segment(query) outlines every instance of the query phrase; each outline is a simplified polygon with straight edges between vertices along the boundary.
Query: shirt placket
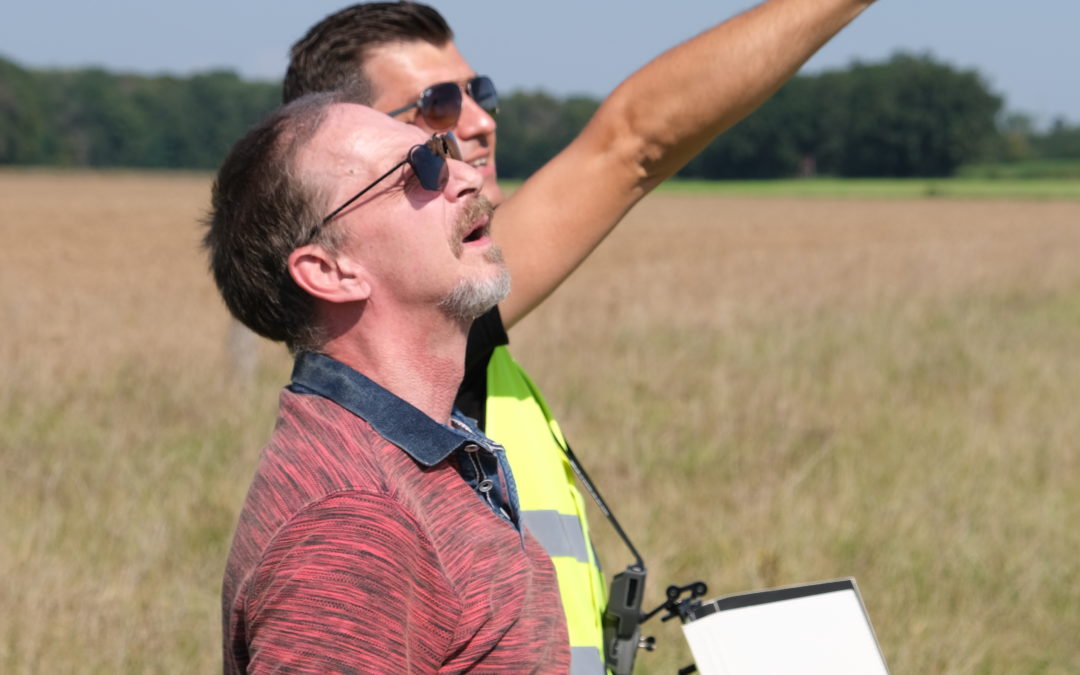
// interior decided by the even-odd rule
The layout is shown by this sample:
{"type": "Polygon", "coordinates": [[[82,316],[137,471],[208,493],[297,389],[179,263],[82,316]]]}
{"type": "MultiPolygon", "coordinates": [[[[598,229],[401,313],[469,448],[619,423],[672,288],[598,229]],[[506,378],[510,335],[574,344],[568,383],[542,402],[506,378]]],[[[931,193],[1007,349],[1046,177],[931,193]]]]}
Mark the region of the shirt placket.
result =
{"type": "Polygon", "coordinates": [[[517,526],[518,514],[516,491],[511,492],[512,479],[505,466],[495,451],[480,443],[470,442],[463,447],[462,460],[463,475],[479,496],[495,513],[517,526]]]}

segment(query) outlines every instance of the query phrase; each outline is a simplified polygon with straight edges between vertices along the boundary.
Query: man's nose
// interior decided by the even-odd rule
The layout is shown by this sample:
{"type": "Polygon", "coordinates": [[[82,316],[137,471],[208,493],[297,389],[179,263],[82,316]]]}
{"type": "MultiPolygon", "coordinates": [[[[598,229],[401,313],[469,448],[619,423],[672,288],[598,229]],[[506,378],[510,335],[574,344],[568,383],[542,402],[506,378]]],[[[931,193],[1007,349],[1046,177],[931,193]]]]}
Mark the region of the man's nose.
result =
{"type": "Polygon", "coordinates": [[[492,135],[496,128],[496,123],[493,117],[473,100],[471,96],[465,95],[463,98],[461,115],[454,131],[459,138],[473,140],[492,135]]]}
{"type": "Polygon", "coordinates": [[[447,159],[447,169],[449,173],[449,177],[443,192],[447,199],[455,201],[470,195],[479,193],[483,187],[484,179],[482,173],[474,167],[461,160],[447,159]]]}

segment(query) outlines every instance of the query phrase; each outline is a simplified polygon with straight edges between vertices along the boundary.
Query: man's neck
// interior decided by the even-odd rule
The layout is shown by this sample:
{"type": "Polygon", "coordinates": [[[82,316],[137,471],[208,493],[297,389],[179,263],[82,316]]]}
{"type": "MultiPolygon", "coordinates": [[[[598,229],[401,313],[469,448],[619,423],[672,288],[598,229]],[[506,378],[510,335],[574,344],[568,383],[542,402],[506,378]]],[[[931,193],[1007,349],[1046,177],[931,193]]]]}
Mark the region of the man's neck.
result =
{"type": "Polygon", "coordinates": [[[424,317],[409,317],[413,320],[373,321],[367,316],[350,330],[328,341],[324,348],[326,354],[362,373],[373,381],[441,423],[448,423],[463,375],[467,337],[469,326],[440,315],[424,317]]]}

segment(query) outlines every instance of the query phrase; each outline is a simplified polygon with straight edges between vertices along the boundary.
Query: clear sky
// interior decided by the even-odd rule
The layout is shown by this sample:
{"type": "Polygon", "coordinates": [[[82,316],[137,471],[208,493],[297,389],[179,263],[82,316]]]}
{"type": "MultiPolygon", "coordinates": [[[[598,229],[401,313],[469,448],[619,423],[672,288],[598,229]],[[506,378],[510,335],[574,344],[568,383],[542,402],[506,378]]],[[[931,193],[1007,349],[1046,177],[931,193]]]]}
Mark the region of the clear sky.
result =
{"type": "MultiPolygon", "coordinates": [[[[26,67],[78,67],[94,65],[117,71],[181,75],[218,68],[230,69],[249,79],[279,80],[285,68],[288,47],[315,21],[349,3],[330,0],[187,0],[162,3],[146,0],[57,1],[5,0],[0,25],[0,54],[26,67]]],[[[431,0],[453,26],[460,49],[479,72],[492,76],[501,90],[542,89],[559,96],[574,93],[602,96],[628,74],[666,48],[754,4],[752,0],[548,0],[528,3],[505,0],[431,0]]],[[[898,50],[927,53],[955,67],[977,69],[995,92],[1005,96],[1007,110],[1027,112],[1044,124],[1058,116],[1080,124],[1080,3],[1076,0],[880,0],[810,61],[804,72],[846,67],[853,59],[879,62],[898,50]]]]}

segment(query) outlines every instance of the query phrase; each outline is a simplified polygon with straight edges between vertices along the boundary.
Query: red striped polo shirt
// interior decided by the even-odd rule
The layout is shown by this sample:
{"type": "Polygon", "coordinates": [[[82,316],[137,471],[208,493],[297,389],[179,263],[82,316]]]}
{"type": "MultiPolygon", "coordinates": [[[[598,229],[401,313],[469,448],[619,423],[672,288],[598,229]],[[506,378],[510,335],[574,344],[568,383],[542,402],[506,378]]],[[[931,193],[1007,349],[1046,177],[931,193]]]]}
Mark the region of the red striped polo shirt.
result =
{"type": "Polygon", "coordinates": [[[553,567],[540,545],[486,505],[457,469],[468,444],[466,438],[434,465],[423,462],[433,449],[402,447],[435,439],[445,445],[447,436],[427,431],[448,429],[424,416],[431,428],[415,417],[418,411],[365,378],[344,378],[352,412],[323,396],[284,390],[275,431],[264,449],[237,526],[223,584],[224,672],[356,673],[499,672],[565,672],[570,664],[567,634],[553,567]],[[404,417],[411,422],[396,446],[375,430],[404,417]]]}

